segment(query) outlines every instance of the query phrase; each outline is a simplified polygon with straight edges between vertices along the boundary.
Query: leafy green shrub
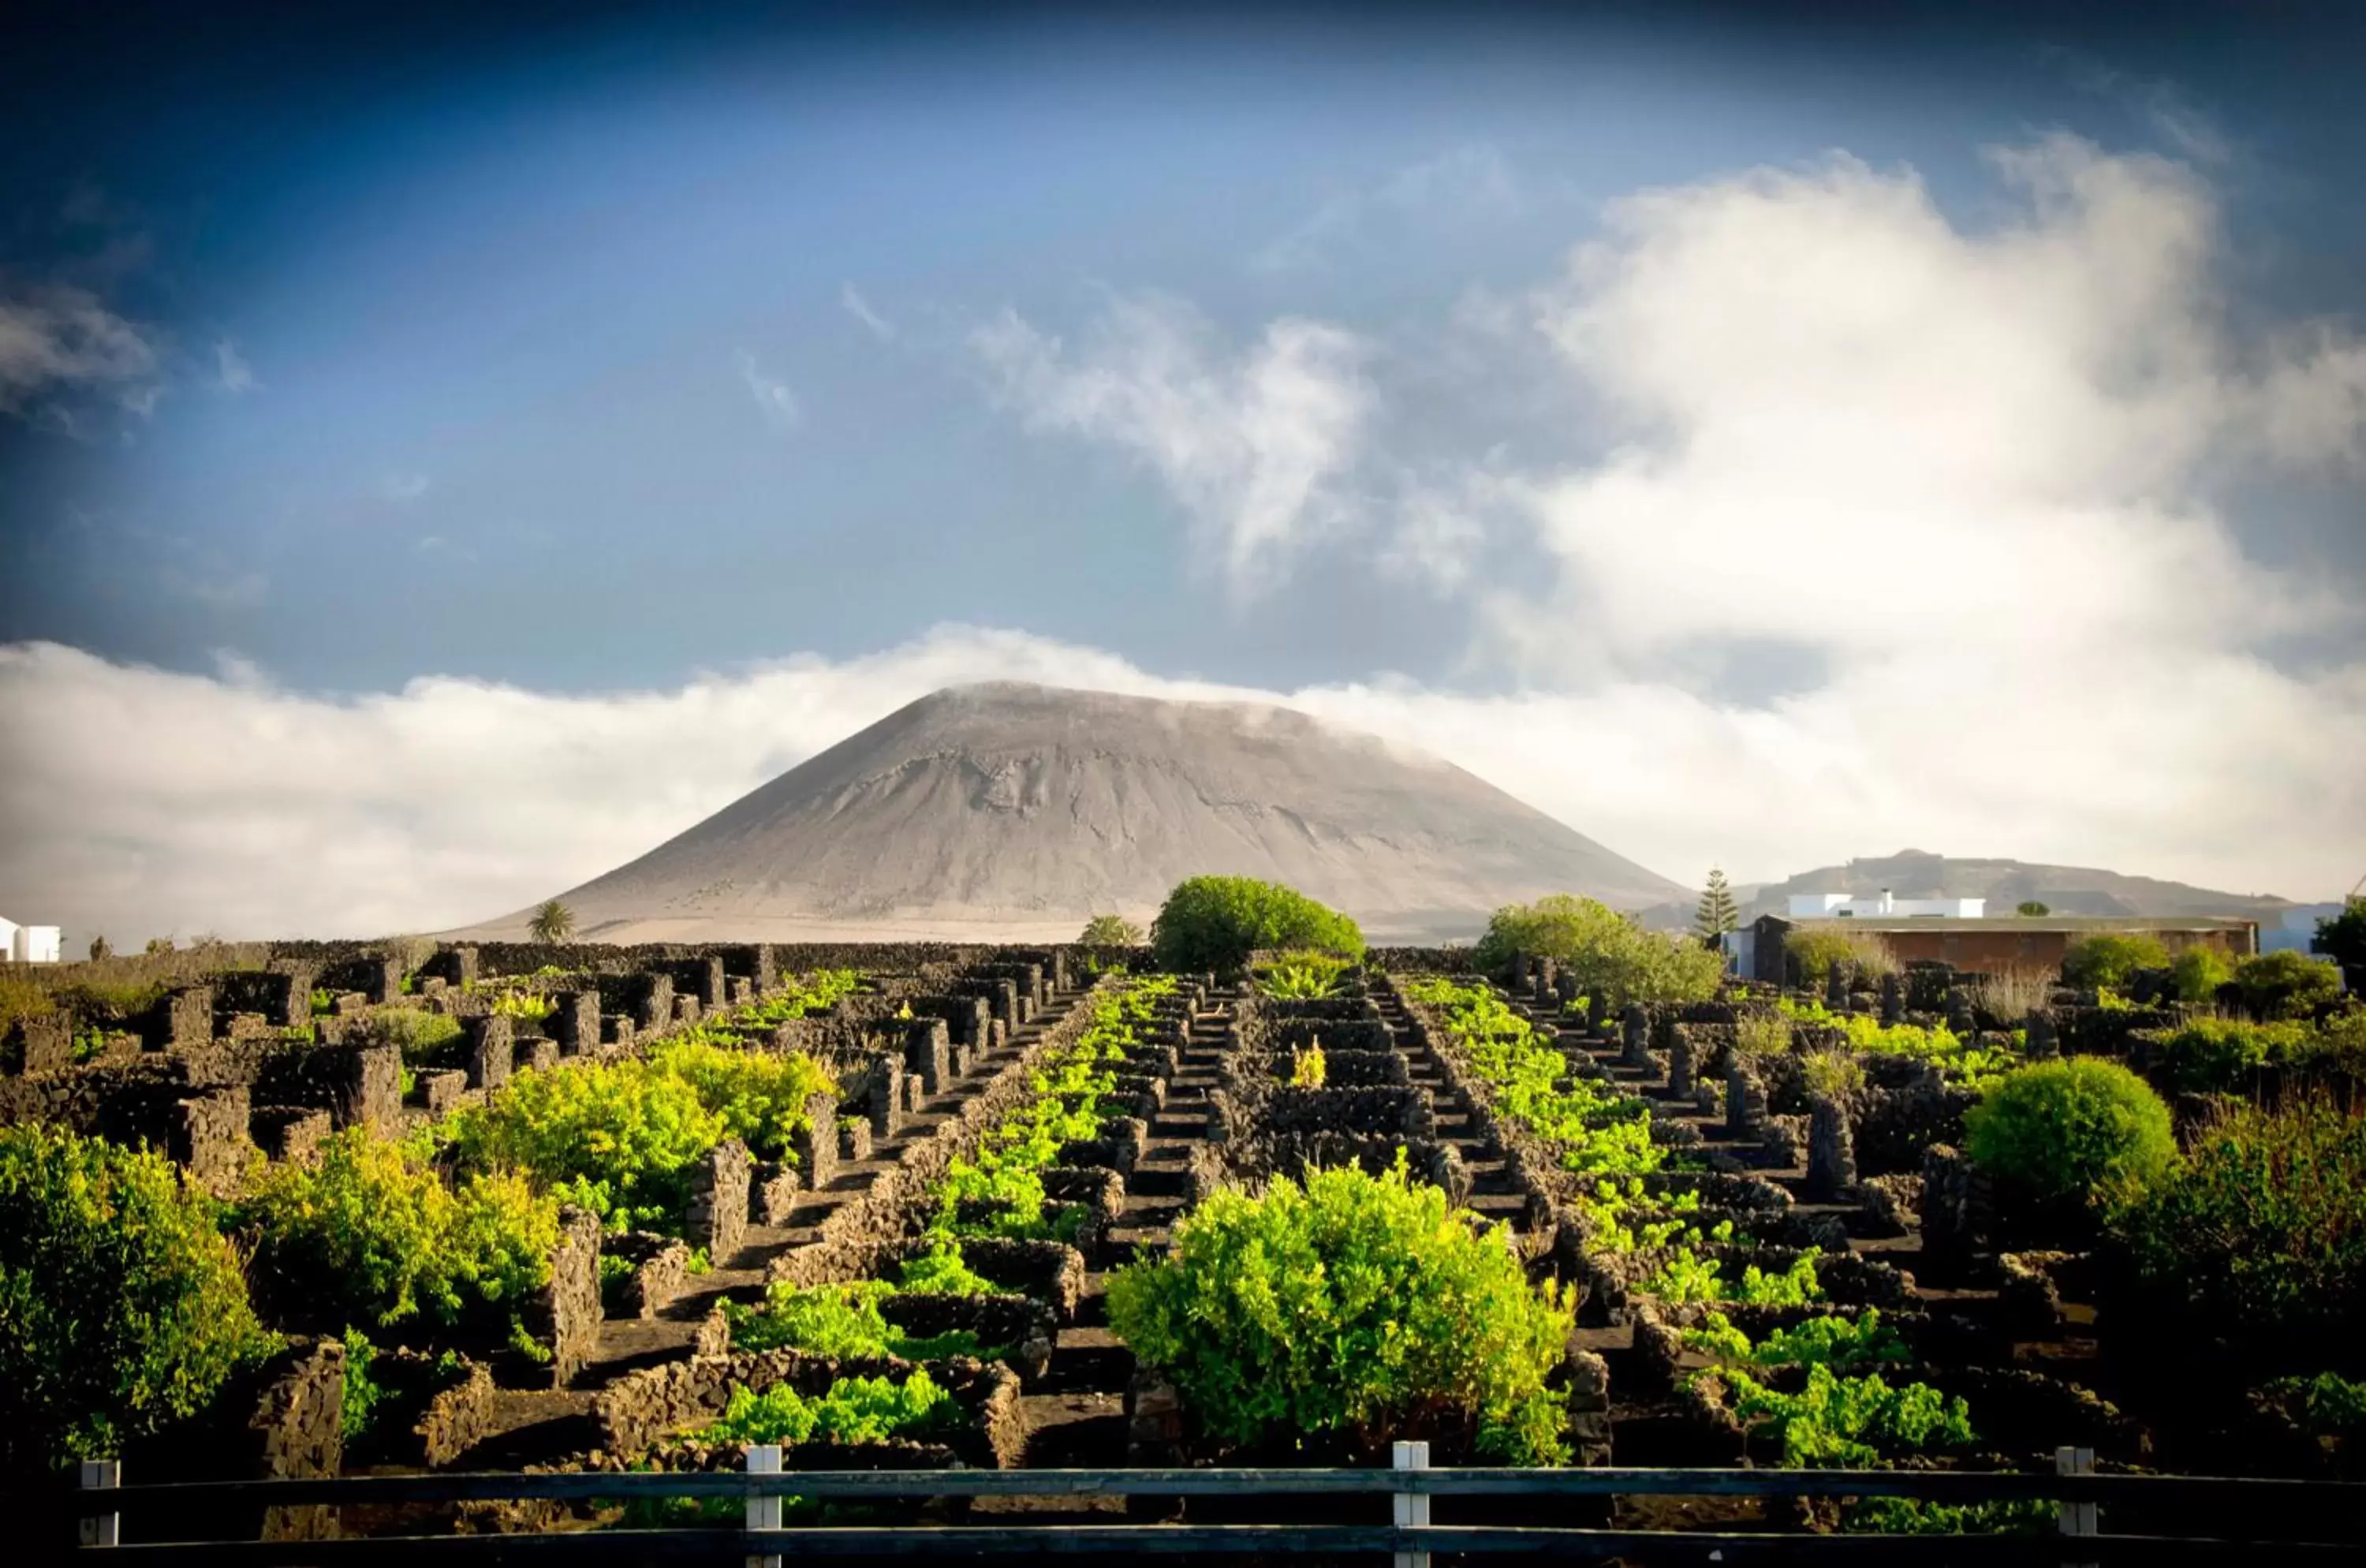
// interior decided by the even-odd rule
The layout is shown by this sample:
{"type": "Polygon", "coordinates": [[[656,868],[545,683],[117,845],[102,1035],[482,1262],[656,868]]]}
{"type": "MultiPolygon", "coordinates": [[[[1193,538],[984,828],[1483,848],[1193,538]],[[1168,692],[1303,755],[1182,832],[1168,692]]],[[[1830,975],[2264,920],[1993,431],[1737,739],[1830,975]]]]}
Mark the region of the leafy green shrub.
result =
{"type": "Polygon", "coordinates": [[[2044,1207],[2085,1204],[2091,1196],[2154,1179],[2171,1165],[2177,1155],[2169,1108],[2141,1077],[2120,1064],[2090,1057],[2075,1057],[2026,1066],[2005,1076],[1966,1115],[1967,1152],[1996,1179],[2000,1200],[2016,1200],[2044,1207]]]}
{"type": "Polygon", "coordinates": [[[1801,1060],[1801,1077],[1808,1094],[1842,1098],[1863,1087],[1865,1080],[1864,1068],[1853,1054],[1844,1050],[1820,1050],[1807,1053],[1801,1060]]]}
{"type": "Polygon", "coordinates": [[[1769,1274],[1755,1265],[1746,1265],[1739,1281],[1729,1281],[1722,1276],[1720,1265],[1688,1250],[1676,1252],[1641,1288],[1646,1293],[1658,1296],[1673,1304],[1720,1302],[1754,1305],[1799,1306],[1823,1298],[1825,1292],[1817,1275],[1814,1255],[1802,1255],[1782,1274],[1769,1274]]]}
{"type": "Polygon", "coordinates": [[[167,1159],[41,1124],[0,1128],[0,1448],[35,1464],[108,1453],[128,1438],[148,1434],[202,1410],[228,1376],[270,1353],[277,1344],[254,1315],[236,1254],[218,1229],[213,1205],[200,1191],[185,1188],[167,1159]]]}
{"type": "Polygon", "coordinates": [[[1346,1434],[1372,1450],[1391,1438],[1428,1432],[1468,1438],[1478,1450],[1517,1464],[1560,1462],[1567,1458],[1564,1411],[1544,1379],[1560,1361],[1572,1318],[1569,1307],[1532,1290],[1501,1235],[1448,1208],[1443,1191],[1409,1182],[1403,1166],[1378,1178],[1353,1168],[1310,1171],[1303,1185],[1278,1179],[1257,1198],[1230,1190],[1216,1191],[1177,1224],[1170,1256],[1119,1270],[1108,1286],[1109,1320],[1143,1362],[1169,1375],[1206,1430],[1236,1444],[1280,1435],[1346,1434]]]}
{"type": "Polygon", "coordinates": [[[1100,1129],[1099,1099],[1115,1088],[1114,1066],[1122,1061],[1160,999],[1175,993],[1177,982],[1172,975],[1129,980],[1091,993],[1087,1026],[1072,1043],[1047,1056],[1029,1082],[1036,1098],[986,1133],[974,1157],[953,1160],[935,1190],[941,1206],[930,1232],[947,1238],[960,1234],[984,1234],[1022,1238],[1072,1240],[1087,1212],[1073,1206],[1056,1220],[1047,1218],[1042,1172],[1053,1167],[1064,1145],[1098,1136],[1100,1129]],[[978,1202],[989,1206],[995,1216],[982,1225],[962,1221],[963,1203],[978,1202]]]}
{"type": "Polygon", "coordinates": [[[1787,1052],[1792,1039],[1792,1020],[1783,1013],[1749,1012],[1741,1015],[1737,1021],[1735,1049],[1746,1058],[1778,1055],[1787,1052]]]}
{"type": "Polygon", "coordinates": [[[374,1012],[365,1021],[359,1032],[366,1043],[399,1045],[406,1062],[429,1063],[440,1059],[440,1054],[460,1039],[465,1032],[459,1020],[453,1016],[400,1007],[374,1012]]]}
{"type": "Polygon", "coordinates": [[[1572,1195],[1572,1205],[1586,1225],[1586,1247],[1594,1252],[1630,1253],[1640,1249],[1730,1243],[1733,1238],[1733,1221],[1726,1218],[1705,1229],[1697,1222],[1700,1207],[1697,1192],[1688,1191],[1674,1195],[1662,1205],[1668,1218],[1645,1218],[1645,1212],[1652,1207],[1639,1178],[1600,1179],[1572,1195]]]}
{"type": "Polygon", "coordinates": [[[2274,1019],[2305,1015],[2322,1003],[2330,1001],[2341,991],[2341,975],[2336,964],[2286,950],[2243,958],[2235,966],[2234,981],[2252,1012],[2260,1018],[2274,1019]]]}
{"type": "Polygon", "coordinates": [[[2315,1036],[2306,1026],[2289,1022],[2261,1024],[2235,1020],[2206,1018],[2187,1022],[2161,1042],[2154,1056],[2155,1070],[2172,1092],[2223,1093],[2246,1090],[2259,1069],[2295,1064],[2306,1058],[2315,1036]]]}
{"type": "Polygon", "coordinates": [[[389,1326],[418,1317],[443,1327],[508,1325],[512,1342],[524,1346],[521,1310],[549,1280],[550,1262],[559,1236],[556,1201],[535,1194],[522,1175],[505,1168],[478,1172],[452,1188],[424,1158],[422,1147],[377,1139],[365,1127],[332,1134],[316,1167],[284,1162],[265,1168],[236,1209],[236,1223],[254,1245],[253,1267],[258,1288],[283,1311],[312,1319],[389,1326]]]}
{"type": "Polygon", "coordinates": [[[377,1408],[387,1393],[370,1373],[378,1350],[360,1330],[348,1326],[342,1337],[345,1352],[342,1407],[342,1428],[348,1443],[366,1433],[376,1418],[377,1408]]]}
{"type": "Polygon", "coordinates": [[[863,977],[858,970],[818,970],[801,976],[782,977],[774,993],[731,1014],[729,1022],[761,1027],[772,1027],[788,1021],[827,1011],[839,1000],[861,990],[863,977]]]}
{"type": "Polygon", "coordinates": [[[2171,965],[2174,987],[2180,1000],[2204,1004],[2214,999],[2219,988],[2234,980],[2235,966],[2225,953],[2206,943],[2194,943],[2179,953],[2171,965]]]}
{"type": "Polygon", "coordinates": [[[1628,1002],[1705,1000],[1714,996],[1724,973],[1724,955],[1689,938],[1643,931],[1639,922],[1594,899],[1552,894],[1526,906],[1508,906],[1495,910],[1473,953],[1482,971],[1502,971],[1517,953],[1553,959],[1589,996],[1602,995],[1609,1006],[1622,1008],[1628,1002]]]}
{"type": "Polygon", "coordinates": [[[1787,1468],[1870,1468],[1903,1454],[1968,1446],[1976,1439],[1966,1402],[1918,1382],[1893,1389],[1876,1374],[1842,1378],[1823,1363],[1810,1363],[1802,1393],[1788,1395],[1766,1387],[1741,1370],[1723,1373],[1737,1395],[1735,1411],[1747,1426],[1767,1427],[1781,1444],[1782,1464],[1787,1468]]]}
{"type": "Polygon", "coordinates": [[[1762,1368],[1823,1364],[1840,1372],[1865,1366],[1902,1362],[1910,1359],[1906,1345],[1898,1333],[1881,1323],[1878,1310],[1866,1308],[1855,1319],[1822,1315],[1807,1319],[1792,1328],[1775,1331],[1754,1344],[1721,1313],[1707,1314],[1702,1327],[1684,1332],[1684,1345],[1729,1361],[1762,1368]]]}
{"type": "Polygon", "coordinates": [[[1092,916],[1077,940],[1081,946],[1133,946],[1142,943],[1144,934],[1135,923],[1120,915],[1112,913],[1092,916]]]}
{"type": "Polygon", "coordinates": [[[940,1239],[923,1255],[905,1261],[899,1272],[898,1288],[907,1292],[969,1296],[991,1293],[996,1287],[968,1268],[958,1243],[940,1239]]]}
{"type": "Polygon", "coordinates": [[[2067,948],[2061,971],[2067,984],[2082,988],[2124,990],[2137,971],[2170,968],[2172,960],[2162,941],[2147,934],[2102,932],[2081,939],[2067,948]]]}
{"type": "Polygon", "coordinates": [[[1846,975],[1877,979],[1900,970],[1895,953],[1878,933],[1819,925],[1792,928],[1785,936],[1785,953],[1797,966],[1803,986],[1821,987],[1836,966],[1846,975]]]}
{"type": "Polygon", "coordinates": [[[1489,987],[1432,977],[1408,983],[1403,993],[1408,999],[1441,1010],[1448,1034],[1462,1048],[1469,1068],[1493,1086],[1495,1111],[1560,1147],[1560,1164],[1567,1169],[1589,1174],[1630,1175],[1660,1169],[1666,1151],[1651,1137],[1649,1103],[1605,1080],[1569,1077],[1569,1060],[1555,1042],[1505,1005],[1489,987]]]}
{"type": "Polygon", "coordinates": [[[956,1330],[937,1336],[914,1338],[884,1320],[878,1302],[897,1289],[883,1280],[801,1287],[775,1282],[762,1304],[751,1306],[727,1300],[723,1304],[734,1351],[758,1351],[788,1346],[835,1358],[889,1356],[913,1360],[986,1356],[974,1331],[956,1330]]]}
{"type": "Polygon", "coordinates": [[[659,1045],[648,1059],[651,1069],[688,1083],[703,1106],[720,1118],[726,1135],[742,1140],[757,1159],[782,1160],[788,1156],[791,1139],[810,1124],[806,1106],[812,1094],[836,1091],[836,1084],[820,1066],[804,1053],[784,1054],[726,1047],[693,1040],[659,1045]]]}
{"type": "Polygon", "coordinates": [[[786,1383],[776,1384],[758,1393],[740,1384],[732,1387],[724,1416],[696,1435],[709,1443],[793,1444],[812,1439],[852,1444],[925,1436],[959,1421],[963,1411],[952,1393],[936,1383],[924,1369],[915,1368],[901,1384],[887,1377],[841,1377],[819,1398],[803,1396],[786,1383]]]}
{"type": "Polygon", "coordinates": [[[2327,1371],[2309,1377],[2293,1376],[2276,1380],[2259,1391],[2270,1400],[2285,1404],[2303,1429],[2315,1437],[2345,1437],[2366,1434],[2366,1384],[2327,1371]]]}
{"type": "Polygon", "coordinates": [[[2291,1096],[2275,1111],[2239,1104],[2201,1129],[2182,1163],[2150,1185],[2113,1218],[2133,1276],[2127,1292],[2134,1313],[2223,1347],[2232,1363],[2304,1371],[2327,1363],[2352,1376],[2366,1369],[2366,1110],[2346,1111],[2327,1096],[2291,1096]]]}
{"type": "Polygon", "coordinates": [[[725,1135],[725,1120],[707,1106],[694,1084],[636,1060],[611,1064],[585,1064],[517,1074],[482,1103],[457,1112],[438,1133],[456,1148],[461,1169],[516,1168],[530,1176],[537,1185],[595,1212],[613,1229],[679,1229],[689,1201],[694,1167],[725,1135]]]}
{"type": "Polygon", "coordinates": [[[1322,953],[1301,952],[1282,954],[1276,962],[1253,972],[1257,989],[1266,996],[1284,999],[1315,999],[1337,995],[1346,970],[1351,966],[1348,960],[1322,953]]]}
{"type": "Polygon", "coordinates": [[[557,1005],[550,997],[532,992],[513,990],[505,992],[494,999],[490,1011],[496,1016],[506,1016],[537,1023],[547,1020],[555,1010],[557,1005]]]}
{"type": "Polygon", "coordinates": [[[1246,877],[1199,875],[1178,884],[1170,893],[1151,927],[1151,942],[1159,967],[1177,972],[1238,971],[1257,950],[1305,948],[1358,960],[1366,945],[1355,921],[1284,886],[1246,877]]]}

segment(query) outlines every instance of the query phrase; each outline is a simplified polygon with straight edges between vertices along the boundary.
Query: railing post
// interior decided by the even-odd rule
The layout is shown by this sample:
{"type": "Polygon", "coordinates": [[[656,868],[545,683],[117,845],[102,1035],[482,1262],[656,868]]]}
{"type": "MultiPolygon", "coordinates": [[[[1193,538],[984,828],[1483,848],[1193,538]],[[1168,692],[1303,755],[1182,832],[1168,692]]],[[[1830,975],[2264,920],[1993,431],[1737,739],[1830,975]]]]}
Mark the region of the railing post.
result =
{"type": "MultiPolygon", "coordinates": [[[[783,1499],[776,1495],[768,1496],[750,1495],[746,1501],[745,1528],[749,1530],[770,1530],[782,1529],[783,1499]]],[[[779,1474],[782,1470],[782,1448],[778,1445],[749,1445],[745,1450],[745,1470],[748,1474],[779,1474]]],[[[746,1568],[782,1568],[783,1557],[777,1553],[749,1553],[746,1558],[746,1568]]]]}
{"type": "MultiPolygon", "coordinates": [[[[1393,1522],[1397,1527],[1427,1526],[1431,1521],[1431,1498],[1426,1492],[1400,1491],[1392,1494],[1393,1522]]],[[[1425,1471],[1429,1468],[1429,1444],[1425,1440],[1394,1442],[1392,1446],[1392,1468],[1400,1472],[1425,1471]]],[[[1430,1554],[1426,1551],[1398,1551],[1393,1554],[1394,1568],[1430,1568],[1430,1554]]]]}
{"type": "MultiPolygon", "coordinates": [[[[2099,1534],[2098,1505],[2091,1501],[2065,1501],[2057,1502],[2057,1529],[2060,1535],[2067,1538],[2088,1538],[2099,1534]]],[[[2056,1449],[2056,1474],[2061,1477],[2088,1476],[2094,1474],[2094,1450],[2090,1448],[2063,1446],[2056,1449]]],[[[2090,1564],[2070,1560],[2066,1562],[2066,1568],[2091,1568],[2090,1564]]]]}
{"type": "MultiPolygon", "coordinates": [[[[79,1520],[79,1540],[82,1546],[113,1547],[119,1544],[120,1517],[118,1511],[85,1516],[79,1520]]],[[[118,1459],[83,1461],[80,1472],[80,1488],[84,1491],[112,1490],[121,1485],[121,1464],[118,1459]]]]}

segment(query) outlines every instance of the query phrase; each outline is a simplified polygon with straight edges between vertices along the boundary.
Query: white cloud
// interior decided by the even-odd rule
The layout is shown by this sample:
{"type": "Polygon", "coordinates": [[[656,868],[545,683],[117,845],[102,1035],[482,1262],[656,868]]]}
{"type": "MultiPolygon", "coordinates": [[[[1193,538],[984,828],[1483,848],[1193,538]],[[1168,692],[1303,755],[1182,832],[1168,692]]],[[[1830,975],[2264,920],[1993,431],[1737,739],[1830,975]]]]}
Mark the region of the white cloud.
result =
{"type": "Polygon", "coordinates": [[[152,410],[156,390],[146,384],[156,375],[160,352],[146,330],[107,309],[94,294],[74,288],[50,288],[0,299],[0,413],[17,413],[48,392],[114,388],[126,406],[141,414],[152,410]]]}
{"type": "Polygon", "coordinates": [[[2005,749],[1965,744],[1950,700],[1892,671],[1886,685],[1831,693],[1780,713],[1735,714],[1673,688],[1630,682],[1591,692],[1473,697],[1388,680],[1279,693],[1158,678],[1111,654],[1008,631],[951,626],[876,655],[837,662],[808,655],[668,690],[566,696],[435,676],[398,692],[335,700],[287,691],[233,658],[213,677],[118,665],[54,644],[0,645],[0,725],[18,762],[0,776],[0,885],[38,917],[127,941],[177,929],[238,935],[369,934],[456,926],[509,912],[618,865],[904,704],[947,684],[997,677],[1171,697],[1272,700],[1445,756],[1646,864],[1689,882],[1715,860],[1743,882],[1904,844],[2086,863],[2306,897],[2347,884],[2349,862],[2366,857],[2366,813],[2352,763],[2365,746],[2366,679],[2313,699],[2267,671],[2186,665],[2137,671],[2094,712],[2097,737],[2058,761],[2044,733],[2005,749]],[[2206,731],[2255,704],[2263,707],[2240,749],[2217,746],[2206,731]],[[1866,767],[1866,743],[1910,741],[1889,767],[1866,767]]]}
{"type": "Polygon", "coordinates": [[[249,364],[231,339],[223,338],[217,341],[213,346],[216,362],[216,387],[222,392],[234,395],[251,390],[257,385],[249,364]]]}
{"type": "Polygon", "coordinates": [[[1294,317],[1273,321],[1252,346],[1227,354],[1206,321],[1178,301],[1148,294],[1111,298],[1082,345],[1072,352],[1008,310],[972,334],[972,346],[998,378],[999,392],[1035,429],[1065,431],[1109,441],[1148,461],[1189,511],[1236,595],[1245,598],[1272,586],[1293,555],[1312,540],[1351,527],[1355,513],[1342,481],[1358,452],[1370,400],[1363,372],[1367,346],[1342,328],[1294,317]]]}
{"type": "Polygon", "coordinates": [[[1377,214],[1433,214],[1444,210],[1464,216],[1516,213],[1522,207],[1522,195],[1509,165],[1496,148],[1478,143],[1408,165],[1371,187],[1347,191],[1326,199],[1301,223],[1256,254],[1251,265],[1260,271],[1285,272],[1323,267],[1377,214]]]}
{"type": "Polygon", "coordinates": [[[422,472],[411,471],[390,471],[380,478],[380,495],[389,502],[400,504],[416,501],[425,494],[432,486],[431,477],[422,472]]]}
{"type": "Polygon", "coordinates": [[[2146,124],[2180,153],[2201,164],[2221,164],[2233,156],[2233,147],[2215,121],[2179,84],[2165,78],[2147,78],[2111,66],[2080,51],[2045,45],[2038,51],[2040,61],[2055,69],[2076,90],[2114,102],[2146,124]]]}
{"type": "Polygon", "coordinates": [[[865,298],[850,281],[842,285],[840,302],[843,309],[882,342],[892,342],[897,338],[897,327],[875,311],[865,298]]]}
{"type": "Polygon", "coordinates": [[[786,383],[764,372],[749,354],[742,350],[738,357],[741,378],[751,397],[768,423],[783,431],[794,429],[802,420],[802,411],[796,397],[786,383]]]}
{"type": "MultiPolygon", "coordinates": [[[[1984,233],[1953,225],[1911,172],[1880,173],[1842,156],[1806,171],[1763,171],[1631,197],[1534,309],[1582,394],[1621,422],[1606,457],[1511,481],[1556,569],[1540,584],[1481,587],[1493,646],[1598,725],[1606,766],[1654,775],[1703,836],[1690,858],[1776,873],[1911,842],[2322,895],[2366,863],[2366,666],[2280,671],[2259,649],[2282,633],[2361,631],[2355,599],[2248,558],[2198,477],[2218,462],[2354,457],[2366,419],[2366,351],[2330,325],[2259,344],[2227,338],[2213,193],[2185,167],[2055,137],[1994,154],[2020,215],[1984,233]],[[1805,647],[1829,678],[1754,713],[1718,708],[1667,689],[1689,650],[1752,639],[1805,647]]],[[[1687,875],[1662,827],[1641,821],[1624,842],[1687,875]]]]}

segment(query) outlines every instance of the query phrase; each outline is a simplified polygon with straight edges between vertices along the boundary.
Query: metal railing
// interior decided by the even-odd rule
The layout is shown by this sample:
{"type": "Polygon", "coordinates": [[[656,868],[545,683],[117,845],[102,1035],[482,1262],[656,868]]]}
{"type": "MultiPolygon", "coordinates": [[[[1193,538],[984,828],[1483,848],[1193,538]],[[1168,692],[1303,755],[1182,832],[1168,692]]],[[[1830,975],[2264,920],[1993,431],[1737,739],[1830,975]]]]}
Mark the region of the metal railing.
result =
{"type": "Polygon", "coordinates": [[[428,1473],[415,1475],[125,1484],[118,1461],[87,1461],[74,1500],[83,1547],[131,1555],[167,1553],[175,1562],[329,1562],[408,1557],[422,1551],[502,1559],[629,1560],[707,1558],[775,1568],[787,1557],[1033,1553],[1388,1553],[1398,1568],[1427,1568],[1435,1553],[1543,1553],[1568,1560],[1617,1557],[1638,1562],[1890,1564],[2366,1562],[2366,1543],[2274,1540],[2272,1529],[2203,1536],[2102,1533],[2100,1510],[2122,1504],[2248,1522],[2271,1522],[2301,1507],[2320,1516],[2366,1517],[2366,1483],[2215,1477],[2094,1474],[2091,1450],[2060,1449],[2056,1473],[1893,1471],[1594,1468],[1590,1469],[1428,1468],[1426,1443],[1396,1443],[1393,1469],[782,1471],[778,1447],[749,1448],[745,1472],[670,1472],[428,1473]],[[2056,1506],[2055,1534],[1897,1535],[1720,1530],[1651,1530],[1430,1522],[1434,1497],[1904,1498],[1941,1506],[2032,1500],[2056,1506]],[[297,1540],[174,1540],[175,1516],[206,1517],[226,1506],[254,1509],[501,1501],[612,1502],[670,1498],[739,1500],[747,1509],[743,1528],[580,1530],[538,1534],[370,1536],[297,1540]],[[783,1499],[1194,1497],[1263,1499],[1390,1495],[1392,1523],[1031,1523],[1021,1515],[991,1525],[782,1526],[783,1499]],[[126,1517],[140,1521],[138,1542],[124,1542],[126,1517]]]}

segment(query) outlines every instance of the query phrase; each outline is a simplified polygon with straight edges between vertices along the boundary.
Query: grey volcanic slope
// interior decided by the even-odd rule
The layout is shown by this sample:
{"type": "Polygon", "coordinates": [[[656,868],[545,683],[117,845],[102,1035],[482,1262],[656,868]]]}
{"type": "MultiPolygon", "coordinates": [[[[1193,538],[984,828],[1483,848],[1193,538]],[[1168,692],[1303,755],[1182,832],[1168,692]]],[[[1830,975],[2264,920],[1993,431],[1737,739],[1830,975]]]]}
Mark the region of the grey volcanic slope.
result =
{"type": "MultiPolygon", "coordinates": [[[[949,688],[915,702],[800,765],[629,863],[562,895],[583,936],[605,941],[857,939],[1067,939],[1095,911],[1147,917],[1177,881],[1200,873],[1277,879],[1357,917],[1372,935],[1419,938],[1475,935],[1493,908],[1549,892],[1579,892],[1633,908],[1680,897],[1684,890],[1452,765],[1288,710],[1256,705],[1165,701],[1003,682],[949,688]]],[[[524,912],[476,929],[488,937],[523,928],[524,912]]]]}

